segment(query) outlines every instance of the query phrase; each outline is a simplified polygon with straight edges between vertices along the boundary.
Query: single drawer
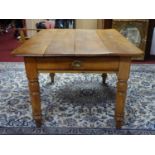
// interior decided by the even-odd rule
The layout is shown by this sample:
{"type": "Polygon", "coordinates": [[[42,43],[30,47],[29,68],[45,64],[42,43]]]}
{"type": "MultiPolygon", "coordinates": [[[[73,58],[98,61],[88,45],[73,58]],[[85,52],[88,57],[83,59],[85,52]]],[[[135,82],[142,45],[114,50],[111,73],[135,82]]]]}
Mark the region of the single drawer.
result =
{"type": "Polygon", "coordinates": [[[80,71],[117,71],[119,66],[119,57],[86,57],[88,58],[80,57],[67,58],[63,57],[58,57],[52,58],[54,57],[47,57],[49,58],[43,57],[45,58],[37,58],[37,66],[39,70],[47,70],[60,71],[67,70],[74,71],[75,70],[80,71]]]}

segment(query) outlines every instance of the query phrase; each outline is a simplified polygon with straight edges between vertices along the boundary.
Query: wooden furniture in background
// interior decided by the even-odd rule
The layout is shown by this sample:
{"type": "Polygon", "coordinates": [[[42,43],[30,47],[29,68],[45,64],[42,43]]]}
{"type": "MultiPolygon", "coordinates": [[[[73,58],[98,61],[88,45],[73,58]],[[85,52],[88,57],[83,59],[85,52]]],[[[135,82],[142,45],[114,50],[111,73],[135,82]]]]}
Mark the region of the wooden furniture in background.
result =
{"type": "MultiPolygon", "coordinates": [[[[118,30],[122,34],[130,41],[138,47],[145,53],[146,45],[147,35],[148,30],[148,26],[149,20],[113,20],[112,23],[112,28],[114,28],[118,30]]],[[[145,60],[144,59],[145,54],[137,59],[141,60],[145,60]]]]}
{"type": "Polygon", "coordinates": [[[42,118],[41,116],[41,112],[40,91],[38,79],[38,73],[41,72],[67,72],[80,73],[87,72],[91,73],[94,72],[109,73],[113,72],[117,74],[118,78],[117,86],[116,103],[115,113],[116,127],[121,128],[123,122],[125,99],[126,99],[127,83],[130,71],[131,58],[137,56],[142,55],[142,51],[137,48],[121,35],[120,33],[113,29],[107,30],[91,30],[69,29],[52,29],[50,30],[43,30],[39,32],[36,36],[27,41],[20,47],[14,50],[12,54],[24,57],[26,73],[28,78],[29,83],[29,87],[32,105],[33,116],[35,120],[37,125],[40,126],[42,118]]]}
{"type": "Polygon", "coordinates": [[[147,60],[155,60],[155,55],[150,55],[150,52],[152,44],[153,33],[155,26],[155,19],[149,19],[148,33],[146,45],[145,58],[147,60]]]}
{"type": "Polygon", "coordinates": [[[98,19],[97,22],[97,29],[107,29],[112,28],[112,19],[98,19]]]}
{"type": "Polygon", "coordinates": [[[148,47],[147,43],[148,37],[149,20],[145,19],[113,19],[105,19],[107,20],[103,20],[103,26],[102,26],[104,29],[111,28],[117,29],[120,32],[134,44],[143,51],[144,51],[144,55],[137,58],[136,59],[140,60],[144,60],[144,57],[146,57],[145,53],[147,53],[147,49],[148,47]]]}

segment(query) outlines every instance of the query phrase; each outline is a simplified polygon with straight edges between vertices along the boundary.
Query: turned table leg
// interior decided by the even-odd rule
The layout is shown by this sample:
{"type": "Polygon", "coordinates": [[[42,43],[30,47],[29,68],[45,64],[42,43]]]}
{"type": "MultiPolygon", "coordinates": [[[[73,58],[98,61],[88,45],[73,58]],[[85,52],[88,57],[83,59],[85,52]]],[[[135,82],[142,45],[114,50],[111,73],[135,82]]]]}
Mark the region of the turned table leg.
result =
{"type": "Polygon", "coordinates": [[[103,73],[102,76],[102,81],[104,85],[106,84],[107,74],[108,73],[103,73]]]}
{"type": "Polygon", "coordinates": [[[126,97],[127,87],[127,83],[130,71],[130,59],[128,58],[122,58],[120,62],[118,76],[117,74],[118,78],[117,87],[116,104],[115,115],[116,124],[116,128],[120,129],[123,123],[124,113],[124,109],[126,97]]]}
{"type": "Polygon", "coordinates": [[[31,97],[32,109],[33,117],[36,123],[37,127],[41,127],[41,111],[40,94],[40,90],[39,86],[38,77],[37,65],[35,61],[35,58],[26,58],[28,57],[24,58],[26,71],[27,76],[29,85],[30,99],[31,97]]]}
{"type": "Polygon", "coordinates": [[[49,74],[51,79],[51,84],[53,84],[54,83],[54,79],[55,73],[51,73],[49,74]]]}

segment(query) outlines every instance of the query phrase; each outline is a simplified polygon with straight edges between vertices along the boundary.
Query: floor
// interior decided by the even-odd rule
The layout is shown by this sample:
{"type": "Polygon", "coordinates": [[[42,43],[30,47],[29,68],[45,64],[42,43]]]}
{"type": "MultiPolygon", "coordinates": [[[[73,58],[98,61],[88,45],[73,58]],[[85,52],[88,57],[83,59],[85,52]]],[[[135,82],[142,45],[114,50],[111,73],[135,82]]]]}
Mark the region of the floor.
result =
{"type": "Polygon", "coordinates": [[[19,40],[18,40],[14,37],[14,33],[13,30],[11,30],[7,33],[0,34],[0,62],[23,62],[23,58],[21,57],[16,57],[11,55],[11,53],[16,47],[20,46],[20,44],[19,40]]]}
{"type": "MultiPolygon", "coordinates": [[[[100,133],[96,129],[103,129],[107,128],[111,129],[115,128],[114,114],[115,108],[115,99],[117,78],[115,74],[108,74],[107,85],[102,85],[102,81],[101,74],[68,74],[63,73],[55,75],[55,79],[53,84],[49,84],[49,75],[44,73],[40,73],[39,79],[41,94],[41,99],[43,127],[55,128],[58,127],[65,132],[64,128],[68,128],[72,131],[76,128],[88,128],[95,129],[94,134],[100,133]]],[[[15,63],[7,62],[9,63],[0,63],[0,93],[0,117],[0,127],[35,127],[35,124],[32,118],[31,112],[32,114],[27,81],[24,69],[24,64],[19,62],[15,63]]],[[[128,81],[128,90],[126,99],[124,123],[122,129],[126,129],[133,130],[137,129],[142,130],[155,130],[155,81],[155,64],[135,64],[131,66],[130,77],[128,81]]]]}
{"type": "MultiPolygon", "coordinates": [[[[13,30],[10,30],[8,33],[0,34],[0,62],[23,62],[23,58],[21,57],[16,57],[12,55],[11,54],[12,51],[19,46],[20,46],[21,43],[14,37],[14,33],[13,30]]],[[[155,60],[147,60],[143,61],[133,61],[134,64],[142,64],[140,63],[147,64],[155,64],[155,60]]]]}

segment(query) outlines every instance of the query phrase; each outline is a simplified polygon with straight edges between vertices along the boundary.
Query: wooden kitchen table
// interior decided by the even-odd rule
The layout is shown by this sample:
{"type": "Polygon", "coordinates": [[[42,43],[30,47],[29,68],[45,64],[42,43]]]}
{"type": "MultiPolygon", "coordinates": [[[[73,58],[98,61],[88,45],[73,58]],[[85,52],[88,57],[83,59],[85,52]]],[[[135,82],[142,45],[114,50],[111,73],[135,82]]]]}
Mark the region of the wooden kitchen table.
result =
{"type": "Polygon", "coordinates": [[[101,30],[72,29],[51,29],[47,30],[43,30],[38,33],[19,47],[13,51],[13,54],[17,56],[23,56],[24,58],[26,72],[29,83],[29,88],[32,105],[33,116],[37,126],[40,126],[42,121],[41,110],[40,94],[38,78],[38,72],[47,72],[51,73],[60,72],[71,72],[75,73],[88,72],[92,73],[95,72],[107,73],[112,72],[116,73],[118,78],[117,87],[116,101],[115,114],[116,128],[121,128],[123,121],[125,100],[126,98],[127,85],[127,81],[129,77],[130,70],[131,58],[142,55],[144,53],[136,47],[120,34],[120,33],[113,29],[101,30]]]}

